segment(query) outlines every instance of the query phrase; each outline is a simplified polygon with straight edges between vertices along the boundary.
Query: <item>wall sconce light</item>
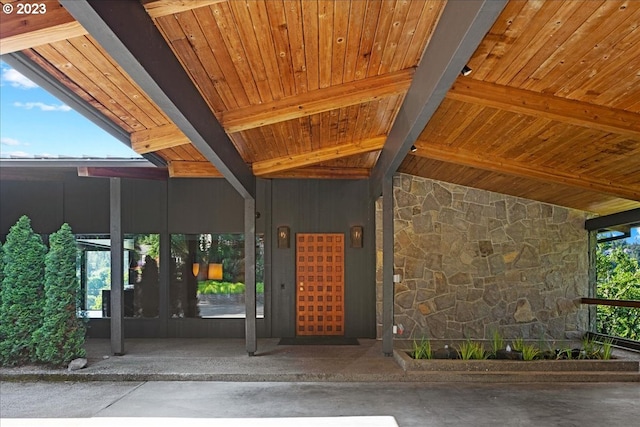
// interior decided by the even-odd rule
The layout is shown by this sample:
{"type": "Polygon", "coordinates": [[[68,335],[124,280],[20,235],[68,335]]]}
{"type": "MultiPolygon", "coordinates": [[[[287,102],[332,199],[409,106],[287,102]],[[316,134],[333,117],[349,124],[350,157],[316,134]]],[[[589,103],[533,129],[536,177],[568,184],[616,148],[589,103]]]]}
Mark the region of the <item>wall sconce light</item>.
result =
{"type": "Polygon", "coordinates": [[[208,275],[207,275],[209,280],[221,280],[223,277],[223,268],[222,264],[216,263],[212,263],[208,264],[208,275]]]}
{"type": "Polygon", "coordinates": [[[362,248],[363,246],[363,227],[361,226],[352,226],[350,230],[350,247],[353,248],[362,248]]]}
{"type": "Polygon", "coordinates": [[[197,278],[200,271],[200,264],[194,262],[192,265],[192,272],[193,276],[197,278]]]}
{"type": "Polygon", "coordinates": [[[461,71],[461,75],[466,76],[470,75],[472,71],[472,69],[466,65],[465,65],[461,71]]]}
{"type": "Polygon", "coordinates": [[[280,249],[288,249],[290,246],[290,230],[288,226],[279,226],[277,230],[277,247],[280,249]]]}

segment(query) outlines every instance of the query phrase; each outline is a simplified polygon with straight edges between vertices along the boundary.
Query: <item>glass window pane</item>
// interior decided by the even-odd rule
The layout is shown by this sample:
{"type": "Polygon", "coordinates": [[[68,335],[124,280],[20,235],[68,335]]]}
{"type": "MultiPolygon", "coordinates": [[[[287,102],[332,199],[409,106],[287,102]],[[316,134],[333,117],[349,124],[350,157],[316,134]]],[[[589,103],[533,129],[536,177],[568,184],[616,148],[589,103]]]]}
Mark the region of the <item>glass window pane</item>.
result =
{"type": "Polygon", "coordinates": [[[125,299],[125,317],[143,317],[148,318],[159,317],[159,296],[160,292],[159,267],[159,234],[137,234],[125,236],[125,263],[128,267],[125,277],[124,295],[125,299]]]}
{"type": "MultiPolygon", "coordinates": [[[[640,301],[640,226],[636,225],[622,228],[622,235],[599,233],[598,237],[599,242],[596,249],[597,282],[596,297],[611,300],[629,300],[640,301]]],[[[596,332],[634,340],[640,340],[640,309],[600,305],[597,309],[596,332]]]]}
{"type": "MultiPolygon", "coordinates": [[[[124,317],[157,317],[159,313],[159,234],[142,234],[140,235],[126,235],[124,241],[124,282],[123,286],[124,298],[124,317]]],[[[111,286],[111,241],[109,235],[76,235],[79,252],[79,263],[78,275],[83,291],[83,309],[89,318],[105,318],[111,316],[110,298],[111,286]]]]}
{"type": "MultiPolygon", "coordinates": [[[[245,268],[244,245],[244,234],[175,234],[171,236],[171,266],[169,312],[172,318],[214,318],[245,317],[245,291],[244,276],[245,268]]],[[[263,236],[258,236],[256,240],[257,247],[256,260],[257,315],[262,318],[264,311],[264,248],[263,236]]]]}
{"type": "Polygon", "coordinates": [[[78,235],[76,237],[79,250],[79,266],[78,275],[84,295],[82,308],[90,318],[97,318],[106,317],[105,312],[107,308],[103,303],[103,294],[110,292],[111,276],[110,240],[108,236],[96,235],[78,235]]]}

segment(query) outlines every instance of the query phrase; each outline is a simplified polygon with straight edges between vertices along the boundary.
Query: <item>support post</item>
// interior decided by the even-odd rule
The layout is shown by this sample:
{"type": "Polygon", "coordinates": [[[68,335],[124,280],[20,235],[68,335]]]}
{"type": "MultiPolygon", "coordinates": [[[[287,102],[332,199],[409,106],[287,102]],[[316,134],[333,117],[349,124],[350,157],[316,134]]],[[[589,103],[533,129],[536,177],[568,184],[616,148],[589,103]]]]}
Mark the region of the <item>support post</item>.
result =
{"type": "Polygon", "coordinates": [[[382,186],[383,194],[382,220],[383,228],[383,281],[382,328],[382,342],[383,352],[385,356],[392,356],[393,352],[393,321],[394,287],[393,279],[394,269],[394,211],[393,188],[393,176],[384,176],[382,186]]]}
{"type": "Polygon", "coordinates": [[[110,314],[111,348],[114,355],[124,355],[124,292],[123,288],[124,278],[123,266],[124,267],[123,245],[122,222],[122,213],[121,178],[110,178],[110,241],[111,269],[110,314]]]}
{"type": "MultiPolygon", "coordinates": [[[[596,298],[597,294],[597,269],[596,262],[597,254],[596,256],[597,246],[597,231],[591,230],[592,231],[587,231],[588,235],[589,258],[588,277],[588,298],[596,298]]],[[[597,317],[597,305],[590,305],[588,308],[588,321],[587,330],[590,332],[598,332],[596,327],[597,317]]]]}
{"type": "Polygon", "coordinates": [[[159,316],[161,323],[161,336],[166,337],[168,336],[168,320],[170,316],[169,311],[170,287],[170,277],[171,273],[170,269],[171,261],[171,242],[169,233],[165,229],[160,235],[160,259],[159,270],[160,274],[159,281],[160,288],[159,301],[159,316]]]}
{"type": "Polygon", "coordinates": [[[254,356],[257,349],[256,322],[256,230],[256,204],[254,198],[244,198],[244,207],[245,215],[244,219],[245,237],[245,310],[246,314],[245,321],[245,329],[246,349],[249,356],[254,356]]]}

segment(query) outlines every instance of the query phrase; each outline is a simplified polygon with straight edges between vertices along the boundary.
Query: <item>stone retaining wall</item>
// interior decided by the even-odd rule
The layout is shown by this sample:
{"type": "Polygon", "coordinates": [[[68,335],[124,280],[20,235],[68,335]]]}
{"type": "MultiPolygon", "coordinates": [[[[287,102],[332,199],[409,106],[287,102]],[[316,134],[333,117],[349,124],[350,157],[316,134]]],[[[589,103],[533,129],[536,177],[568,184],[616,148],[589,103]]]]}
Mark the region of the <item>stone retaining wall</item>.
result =
{"type": "MultiPolygon", "coordinates": [[[[552,339],[570,338],[587,328],[588,311],[579,304],[579,298],[588,295],[588,233],[583,229],[587,213],[524,199],[407,175],[399,175],[394,180],[395,273],[402,277],[402,282],[395,285],[394,323],[404,325],[404,334],[395,338],[417,338],[426,337],[442,339],[490,338],[494,330],[498,330],[505,338],[552,339]]],[[[377,208],[377,303],[378,335],[381,336],[382,279],[381,204],[379,200],[377,208]]]]}

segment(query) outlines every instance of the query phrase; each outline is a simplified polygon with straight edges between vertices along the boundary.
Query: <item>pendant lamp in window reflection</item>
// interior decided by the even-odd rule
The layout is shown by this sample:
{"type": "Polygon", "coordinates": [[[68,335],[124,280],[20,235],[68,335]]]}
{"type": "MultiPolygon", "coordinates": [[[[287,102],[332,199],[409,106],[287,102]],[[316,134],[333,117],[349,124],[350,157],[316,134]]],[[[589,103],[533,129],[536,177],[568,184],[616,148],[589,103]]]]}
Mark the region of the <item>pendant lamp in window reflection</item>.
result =
{"type": "Polygon", "coordinates": [[[196,262],[195,261],[192,265],[192,272],[193,276],[197,278],[200,271],[200,264],[196,262]]]}
{"type": "Polygon", "coordinates": [[[220,263],[209,263],[208,266],[208,272],[207,276],[209,280],[221,280],[223,277],[223,265],[220,263]]]}

